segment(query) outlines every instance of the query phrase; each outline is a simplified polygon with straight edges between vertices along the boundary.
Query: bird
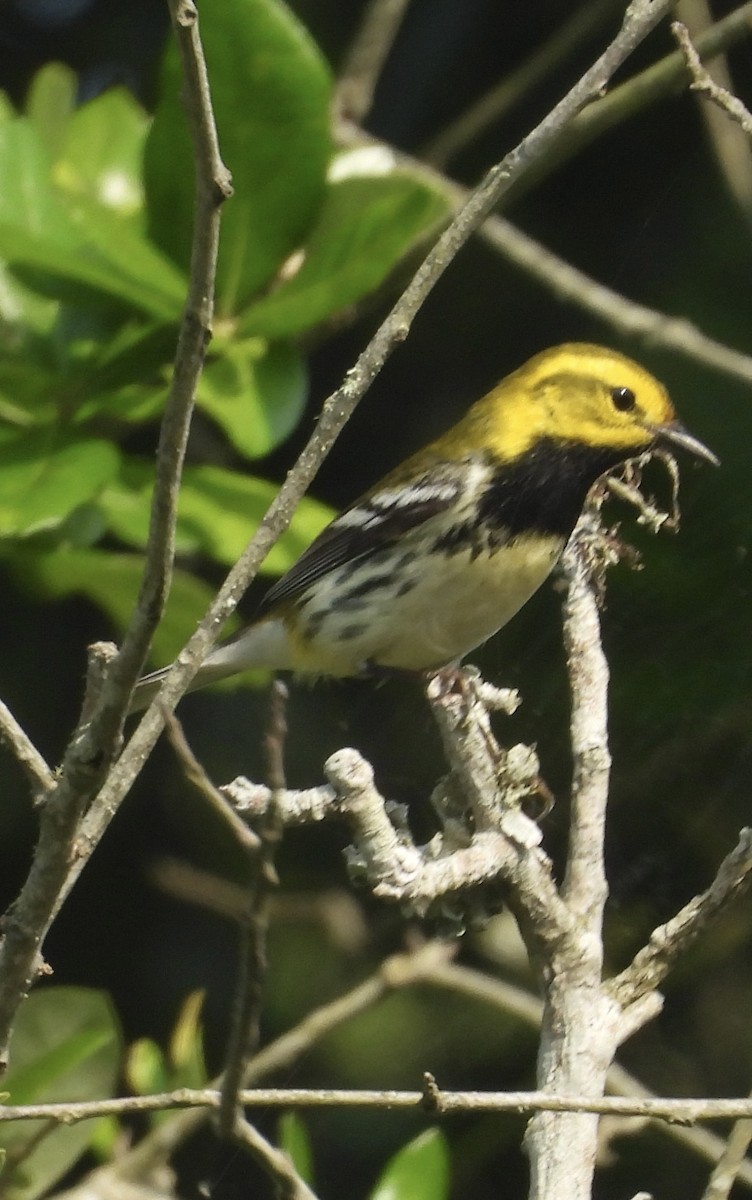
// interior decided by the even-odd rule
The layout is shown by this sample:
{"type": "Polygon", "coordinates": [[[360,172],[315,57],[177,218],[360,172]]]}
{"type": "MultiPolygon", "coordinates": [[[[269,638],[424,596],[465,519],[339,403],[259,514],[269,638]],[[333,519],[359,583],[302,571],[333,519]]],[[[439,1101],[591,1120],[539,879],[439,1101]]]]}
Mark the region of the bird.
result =
{"type": "MultiPolygon", "coordinates": [[[[511,619],[551,574],[580,515],[591,487],[602,474],[652,449],[678,449],[718,466],[717,456],[680,424],[665,387],[640,365],[615,350],[587,343],[567,343],[539,352],[471,406],[458,423],[408,459],[338,515],[267,592],[249,625],[210,652],[190,685],[189,691],[250,668],[289,671],[302,676],[348,677],[389,671],[427,673],[458,664],[511,619]]],[[[170,667],[143,676],[134,689],[132,712],[147,707],[170,667]]]]}

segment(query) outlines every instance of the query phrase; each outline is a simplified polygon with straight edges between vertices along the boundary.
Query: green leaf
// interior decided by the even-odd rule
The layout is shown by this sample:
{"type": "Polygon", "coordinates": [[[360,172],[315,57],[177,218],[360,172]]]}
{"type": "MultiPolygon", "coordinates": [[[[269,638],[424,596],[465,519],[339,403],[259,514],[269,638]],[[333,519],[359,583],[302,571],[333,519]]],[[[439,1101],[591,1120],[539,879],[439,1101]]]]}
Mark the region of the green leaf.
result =
{"type": "MultiPolygon", "coordinates": [[[[177,544],[180,553],[204,552],[225,566],[236,561],[277,493],[277,485],[217,467],[206,465],[185,468],[178,513],[177,544]]],[[[140,547],[144,545],[148,529],[148,513],[153,481],[153,465],[129,458],[124,464],[120,480],[113,481],[98,499],[109,529],[126,543],[140,547]]],[[[296,510],[289,528],[264,561],[262,572],[272,574],[281,573],[289,567],[334,515],[330,508],[306,496],[296,510]]]]}
{"type": "Polygon", "coordinates": [[[0,536],[25,535],[58,526],[77,506],[96,496],[104,485],[115,476],[119,463],[119,453],[111,443],[97,439],[74,440],[55,435],[53,430],[33,430],[4,438],[0,443],[0,536]]]}
{"type": "Polygon", "coordinates": [[[122,88],[112,88],[75,110],[66,125],[55,156],[53,178],[62,189],[74,195],[85,195],[122,215],[131,215],[141,211],[144,203],[142,176],[142,160],[149,119],[130,93],[122,88]]]}
{"type": "Polygon", "coordinates": [[[303,411],[307,392],[307,373],[304,359],[295,346],[286,342],[267,343],[259,338],[231,342],[206,368],[199,383],[197,404],[220,425],[228,438],[239,452],[250,458],[264,457],[290,434],[297,424],[303,411]]]}
{"type": "Polygon", "coordinates": [[[129,1087],[137,1094],[144,1095],[166,1091],[170,1086],[169,1076],[164,1054],[158,1044],[149,1038],[142,1038],[135,1041],[128,1049],[124,1074],[129,1087]]]}
{"type": "Polygon", "coordinates": [[[75,109],[77,82],[76,72],[61,63],[48,63],[37,71],[32,80],[25,105],[25,111],[29,121],[51,160],[56,156],[64,137],[66,128],[75,109]]]}
{"type": "Polygon", "coordinates": [[[21,339],[21,344],[5,354],[0,354],[0,420],[8,425],[26,428],[38,424],[46,424],[59,421],[59,373],[48,360],[46,349],[33,335],[21,339]]]}
{"type": "MultiPolygon", "coordinates": [[[[149,530],[150,506],[154,480],[154,463],[127,457],[124,461],[120,477],[103,490],[99,498],[99,504],[107,528],[124,543],[142,550],[146,545],[149,530]]],[[[192,553],[196,548],[195,536],[185,539],[178,527],[176,534],[176,553],[192,553]]]]}
{"type": "Polygon", "coordinates": [[[111,88],[84,104],[76,107],[77,76],[75,72],[60,63],[50,63],[41,68],[33,78],[25,108],[28,120],[54,166],[52,174],[55,184],[72,195],[84,195],[125,216],[143,210],[142,162],[145,139],[150,122],[146,112],[125,88],[111,88]]]}
{"type": "MultiPolygon", "coordinates": [[[[37,596],[50,599],[58,599],[73,595],[84,595],[100,607],[120,630],[125,628],[131,616],[143,573],[143,560],[138,556],[64,546],[49,552],[20,548],[6,559],[15,578],[37,596]]],[[[196,624],[207,608],[213,594],[206,585],[185,572],[176,570],[166,611],[154,639],[152,652],[155,662],[167,662],[172,660],[194,631],[196,624]]]]}
{"type": "MultiPolygon", "coordinates": [[[[120,1034],[106,994],[84,988],[58,987],[33,992],[20,1011],[10,1042],[10,1069],[4,1080],[12,1104],[42,1103],[101,1099],[113,1095],[121,1054],[120,1034]]],[[[0,1125],[0,1145],[15,1165],[11,1173],[3,1178],[3,1196],[10,1200],[32,1200],[53,1185],[84,1152],[95,1134],[96,1122],[88,1121],[69,1127],[56,1127],[39,1141],[45,1121],[25,1121],[0,1125]]]]}
{"type": "Polygon", "coordinates": [[[299,271],[264,298],[252,305],[241,317],[240,330],[272,337],[288,336],[305,331],[375,290],[414,246],[447,219],[449,208],[443,195],[401,170],[380,176],[352,177],[330,184],[320,216],[305,247],[305,255],[299,271]]]}
{"type": "MultiPolygon", "coordinates": [[[[68,236],[70,225],[63,208],[51,185],[49,157],[30,121],[15,117],[0,123],[0,223],[25,234],[48,238],[54,241],[68,236]]],[[[3,267],[0,273],[0,318],[12,325],[25,323],[36,329],[49,328],[55,313],[55,306],[28,291],[3,267]]]]}
{"type": "MultiPolygon", "coordinates": [[[[278,0],[217,0],[201,8],[200,32],[206,55],[223,160],[232,172],[235,194],[223,210],[217,292],[218,314],[226,317],[238,311],[278,270],[281,264],[303,240],[315,217],[323,191],[325,170],[331,147],[329,129],[330,77],[320,52],[293,14],[278,0]]],[[[181,98],[182,82],[176,47],[169,44],[162,77],[161,96],[146,146],[145,179],[150,233],[156,243],[185,271],[188,267],[192,235],[194,165],[181,98]]]]}
{"type": "Polygon", "coordinates": [[[307,1128],[297,1112],[289,1112],[281,1116],[278,1122],[277,1133],[278,1145],[289,1157],[298,1175],[308,1184],[312,1186],[314,1177],[312,1144],[307,1128]]]}
{"type": "MultiPolygon", "coordinates": [[[[236,561],[278,491],[277,486],[256,478],[239,475],[221,468],[206,465],[189,468],[185,473],[179,508],[179,523],[183,537],[193,534],[197,546],[225,565],[230,565],[236,561]]],[[[296,510],[289,528],[265,559],[262,567],[263,573],[278,574],[287,569],[334,516],[328,507],[306,496],[296,510]]]]}
{"type": "Polygon", "coordinates": [[[49,300],[38,295],[14,278],[11,270],[0,261],[0,320],[13,338],[12,349],[19,352],[24,337],[31,332],[47,332],[53,325],[57,311],[57,305],[49,300]]]}
{"type": "Polygon", "coordinates": [[[446,1200],[449,1195],[449,1157],[444,1135],[438,1129],[430,1129],[423,1132],[395,1154],[386,1167],[368,1200],[446,1200]]]}
{"type": "Polygon", "coordinates": [[[161,321],[177,320],[185,295],[185,281],[164,256],[140,235],[134,226],[104,209],[80,200],[79,204],[80,230],[72,224],[56,239],[46,233],[30,232],[7,221],[0,221],[0,254],[21,281],[49,298],[85,305],[96,305],[107,299],[161,321]]]}
{"type": "Polygon", "coordinates": [[[64,241],[69,235],[71,226],[63,205],[51,182],[49,157],[32,123],[23,117],[0,124],[0,176],[4,183],[0,191],[0,224],[42,236],[54,243],[64,241]]]}
{"type": "Polygon", "coordinates": [[[93,352],[83,363],[70,365],[58,393],[62,406],[77,423],[103,414],[122,420],[142,420],[152,417],[163,405],[166,388],[165,381],[174,356],[177,334],[174,325],[157,325],[132,322],[123,326],[113,335],[96,344],[93,352]]]}
{"type": "Polygon", "coordinates": [[[0,420],[20,428],[60,422],[61,418],[76,424],[102,418],[120,423],[152,420],[163,408],[177,335],[174,325],[146,324],[134,321],[120,326],[114,333],[74,340],[72,322],[66,322],[68,362],[61,362],[56,358],[51,345],[40,337],[28,335],[10,352],[0,355],[0,420]]]}
{"type": "Polygon", "coordinates": [[[109,93],[68,117],[67,104],[55,97],[68,86],[66,72],[52,67],[38,75],[31,100],[33,116],[0,122],[0,256],[22,280],[45,296],[77,302],[113,300],[160,319],[177,320],[185,295],[185,277],[143,234],[128,215],[140,209],[139,162],[147,120],[123,93],[109,93]],[[58,153],[54,169],[48,148],[58,153]]]}
{"type": "Polygon", "coordinates": [[[92,1129],[88,1147],[88,1151],[96,1157],[102,1163],[113,1161],[122,1145],[123,1127],[115,1116],[107,1116],[92,1124],[92,1129]]]}
{"type": "Polygon", "coordinates": [[[0,123],[4,123],[15,118],[17,114],[15,108],[9,98],[4,92],[0,92],[0,123]]]}
{"type": "MultiPolygon", "coordinates": [[[[184,1002],[170,1041],[169,1053],[165,1054],[157,1043],[147,1038],[138,1039],[128,1050],[125,1071],[126,1080],[133,1091],[141,1095],[174,1090],[183,1087],[199,1088],[206,1085],[208,1077],[204,1059],[202,1034],[200,1020],[205,992],[199,990],[190,994],[184,1002]]],[[[156,1125],[171,1118],[168,1112],[156,1112],[150,1115],[150,1124],[156,1125]]]]}
{"type": "Polygon", "coordinates": [[[171,1089],[182,1087],[202,1088],[206,1085],[208,1077],[204,1056],[201,1018],[205,994],[203,990],[197,990],[189,995],[183,1005],[170,1041],[169,1060],[171,1071],[169,1085],[171,1089]]]}

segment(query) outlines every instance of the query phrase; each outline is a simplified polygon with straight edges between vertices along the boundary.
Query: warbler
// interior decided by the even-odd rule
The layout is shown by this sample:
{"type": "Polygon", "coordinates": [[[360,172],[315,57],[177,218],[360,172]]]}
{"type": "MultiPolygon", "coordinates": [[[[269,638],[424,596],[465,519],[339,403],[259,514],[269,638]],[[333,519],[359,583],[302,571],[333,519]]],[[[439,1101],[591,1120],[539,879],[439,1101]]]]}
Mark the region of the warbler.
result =
{"type": "MultiPolygon", "coordinates": [[[[540,352],[479,400],[453,428],[413,455],[336,517],[267,593],[252,621],[236,636],[211,651],[191,684],[191,689],[253,667],[346,678],[377,669],[428,672],[457,662],[506,624],[542,584],[558,560],[594,482],[609,469],[652,448],[680,448],[717,466],[717,457],[679,423],[665,388],[638,364],[614,350],[574,342],[540,352]]],[[[136,687],[132,709],[143,708],[153,697],[169,667],[145,676],[136,687]]]]}

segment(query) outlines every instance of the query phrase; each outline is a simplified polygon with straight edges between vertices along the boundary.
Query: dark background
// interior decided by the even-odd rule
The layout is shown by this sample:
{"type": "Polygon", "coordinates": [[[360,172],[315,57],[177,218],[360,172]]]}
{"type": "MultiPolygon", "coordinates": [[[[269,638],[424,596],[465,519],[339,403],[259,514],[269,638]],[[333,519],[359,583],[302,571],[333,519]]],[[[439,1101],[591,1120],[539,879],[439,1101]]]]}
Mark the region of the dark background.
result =
{"type": "MultiPolygon", "coordinates": [[[[603,341],[639,358],[667,383],[684,422],[722,457],[721,472],[683,463],[681,534],[650,539],[623,513],[626,534],[643,552],[645,570],[612,572],[604,629],[612,670],[614,777],[607,850],[612,892],[608,915],[608,965],[622,966],[655,924],[707,884],[750,813],[750,438],[752,406],[743,386],[675,355],[629,340],[529,281],[476,240],[463,251],[424,306],[405,347],[392,357],[320,473],[314,492],[336,506],[349,501],[409,451],[445,427],[501,376],[543,347],[570,339],[603,341]]],[[[506,215],[594,277],[637,301],[689,318],[710,335],[752,353],[749,319],[750,221],[727,192],[692,96],[666,99],[586,150],[516,202],[506,215]]],[[[234,931],[216,917],[164,895],[153,870],[168,855],[242,880],[241,857],[182,779],[167,748],[159,748],[58,920],[46,945],[56,982],[90,983],[112,992],[128,1039],[145,1035],[166,1041],[186,993],[206,988],[207,1045],[212,1069],[219,1067],[234,976],[234,931]]],[[[367,128],[415,154],[444,124],[523,61],[572,12],[569,3],[483,0],[415,0],[385,70],[367,128]]],[[[535,1038],[492,1012],[442,994],[421,992],[394,999],[330,1039],[281,1083],[413,1087],[427,1068],[446,1086],[512,1088],[533,1083],[535,1038]]],[[[669,982],[664,1014],[623,1050],[622,1061],[662,1094],[747,1094],[751,1075],[752,943],[748,907],[727,916],[669,982]]],[[[321,887],[351,889],[341,859],[343,830],[297,832],[279,855],[283,892],[271,938],[265,1038],[366,975],[406,934],[400,914],[355,891],[368,930],[347,941],[322,925],[314,899],[321,887]]],[[[436,776],[437,739],[418,688],[393,682],[292,687],[288,782],[305,787],[321,781],[323,758],[341,745],[354,744],[374,763],[382,792],[410,804],[417,830],[431,829],[426,797],[436,776]]],[[[0,84],[20,103],[33,70],[52,58],[69,62],[80,72],[81,101],[121,81],[149,105],[167,22],[161,2],[16,2],[0,8],[0,84]]],[[[112,633],[96,610],[81,603],[43,605],[3,584],[0,660],[3,697],[52,762],[59,756],[77,712],[86,643],[112,633]]],[[[522,689],[525,706],[500,732],[503,741],[535,741],[557,804],[545,823],[545,846],[560,863],[567,824],[567,711],[557,598],[549,586],[476,659],[490,678],[522,689]]],[[[323,1195],[365,1195],[385,1159],[419,1127],[402,1117],[316,1114],[307,1119],[317,1149],[317,1187],[323,1195]]],[[[215,781],[264,775],[259,732],[265,710],[264,696],[246,691],[189,697],[180,709],[191,744],[215,781]]],[[[493,1196],[526,1194],[517,1120],[481,1118],[446,1125],[453,1148],[456,1195],[493,1196]]],[[[699,1192],[708,1168],[659,1134],[620,1140],[599,1184],[603,1200],[647,1189],[667,1200],[699,1192]]],[[[522,136],[590,63],[618,22],[618,6],[603,4],[604,24],[560,70],[450,165],[454,176],[470,184],[522,136]]],[[[378,309],[312,351],[308,421],[260,472],[280,479],[306,436],[323,397],[338,385],[385,309],[378,309]]],[[[34,828],[21,780],[5,756],[0,837],[0,890],[10,901],[27,869],[34,828]]],[[[260,1194],[244,1160],[205,1143],[182,1156],[186,1197],[203,1181],[222,1199],[260,1194]]],[[[293,6],[338,69],[363,6],[350,0],[302,0],[293,6]]],[[[506,921],[494,933],[465,936],[462,960],[527,983],[526,968],[505,958],[506,921]]],[[[752,45],[746,41],[729,56],[737,89],[749,102],[752,45]]],[[[629,72],[672,47],[662,28],[629,64],[629,72]]]]}

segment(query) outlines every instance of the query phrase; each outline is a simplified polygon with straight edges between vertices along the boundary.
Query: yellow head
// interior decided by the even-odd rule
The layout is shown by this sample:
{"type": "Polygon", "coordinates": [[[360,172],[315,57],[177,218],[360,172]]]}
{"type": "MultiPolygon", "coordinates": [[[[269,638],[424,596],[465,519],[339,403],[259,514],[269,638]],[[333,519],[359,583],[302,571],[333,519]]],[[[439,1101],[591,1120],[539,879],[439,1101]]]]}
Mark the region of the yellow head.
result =
{"type": "Polygon", "coordinates": [[[624,459],[663,442],[674,443],[713,462],[716,457],[680,426],[665,388],[641,366],[616,351],[585,343],[568,343],[537,354],[473,406],[459,424],[434,445],[440,451],[445,440],[450,441],[454,453],[484,444],[503,460],[517,459],[543,437],[623,453],[624,459]]]}

